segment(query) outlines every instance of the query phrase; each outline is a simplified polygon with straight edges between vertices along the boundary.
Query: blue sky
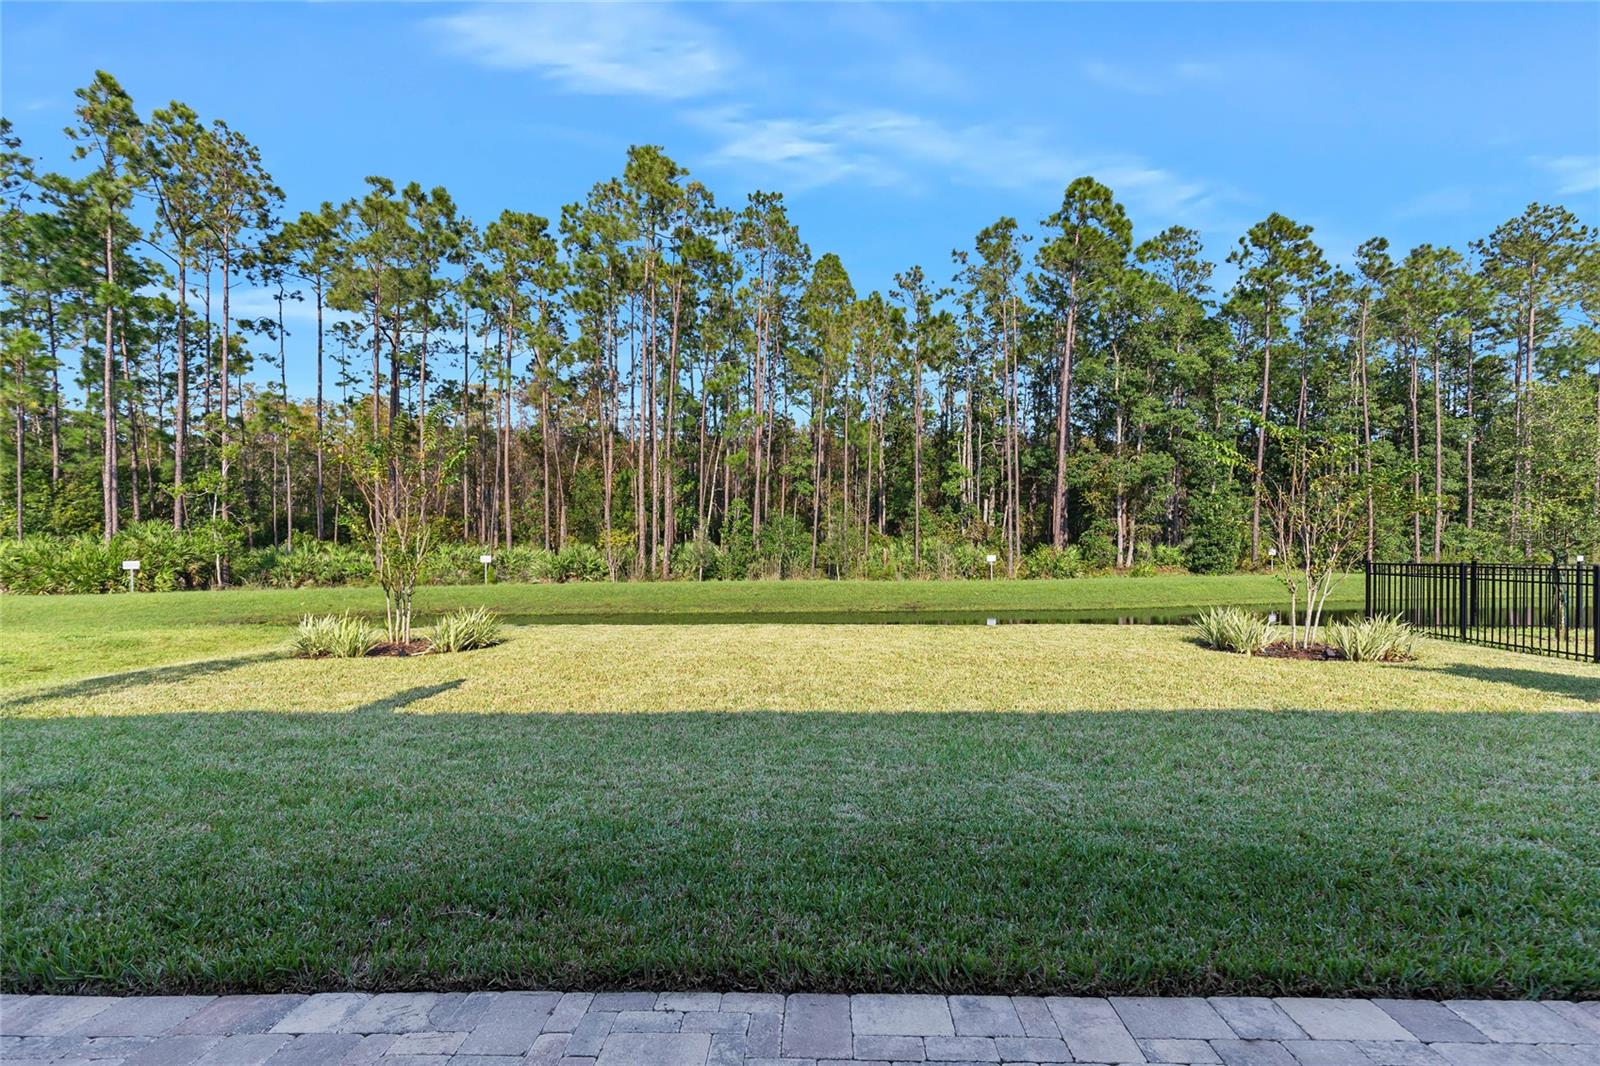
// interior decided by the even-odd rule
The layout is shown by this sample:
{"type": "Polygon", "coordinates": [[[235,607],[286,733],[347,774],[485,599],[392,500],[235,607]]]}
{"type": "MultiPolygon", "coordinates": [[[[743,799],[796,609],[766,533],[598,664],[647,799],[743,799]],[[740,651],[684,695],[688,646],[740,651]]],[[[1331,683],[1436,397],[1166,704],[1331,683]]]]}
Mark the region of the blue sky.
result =
{"type": "Polygon", "coordinates": [[[782,190],[812,251],[840,252],[860,291],[884,285],[911,262],[945,276],[951,251],[1003,213],[1034,227],[1077,174],[1094,173],[1126,202],[1140,237],[1177,222],[1199,228],[1219,261],[1246,226],[1274,210],[1311,224],[1332,257],[1343,260],[1361,239],[1383,233],[1402,249],[1424,241],[1462,246],[1534,200],[1564,202],[1591,223],[1600,221],[1600,5],[1033,4],[823,5],[40,4],[8,1],[0,9],[0,98],[31,153],[64,168],[73,91],[99,67],[117,74],[143,112],[177,98],[256,141],[293,210],[357,194],[367,173],[446,186],[480,223],[507,207],[549,215],[619,168],[630,143],[658,143],[730,205],[755,188],[782,190]]]}

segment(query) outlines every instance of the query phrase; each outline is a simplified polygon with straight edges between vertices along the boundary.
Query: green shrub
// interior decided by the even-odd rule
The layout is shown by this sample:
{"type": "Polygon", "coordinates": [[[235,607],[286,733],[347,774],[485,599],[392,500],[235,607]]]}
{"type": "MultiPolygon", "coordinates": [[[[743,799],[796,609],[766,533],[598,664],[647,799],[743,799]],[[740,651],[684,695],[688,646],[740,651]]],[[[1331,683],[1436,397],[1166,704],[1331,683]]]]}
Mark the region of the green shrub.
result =
{"type": "Polygon", "coordinates": [[[1168,569],[1184,569],[1187,565],[1185,552],[1181,546],[1159,544],[1154,546],[1152,560],[1156,566],[1168,569]]]}
{"type": "Polygon", "coordinates": [[[1236,607],[1213,607],[1206,610],[1197,618],[1196,625],[1202,642],[1215,649],[1244,654],[1252,654],[1260,651],[1275,639],[1274,627],[1263,617],[1236,607]]]}
{"type": "Polygon", "coordinates": [[[1323,627],[1324,642],[1350,661],[1395,662],[1415,659],[1416,632],[1408,624],[1397,617],[1377,616],[1353,622],[1332,622],[1323,627]]]}
{"type": "Polygon", "coordinates": [[[1116,549],[1111,539],[1104,531],[1092,530],[1085,533],[1079,538],[1078,545],[1083,561],[1089,570],[1107,570],[1112,568],[1116,561],[1116,549]]]}
{"type": "Polygon", "coordinates": [[[73,537],[36,536],[17,542],[7,542],[0,552],[0,587],[11,593],[48,594],[99,593],[126,587],[126,580],[120,568],[121,556],[114,557],[113,549],[95,534],[73,537]]]}
{"type": "Polygon", "coordinates": [[[1158,576],[1159,572],[1157,565],[1150,561],[1140,561],[1130,568],[1127,573],[1129,577],[1141,578],[1158,576]]]}
{"type": "Polygon", "coordinates": [[[682,580],[703,580],[715,578],[719,569],[721,552],[719,547],[708,540],[697,539],[674,546],[671,550],[670,564],[672,577],[682,580]]]}
{"type": "Polygon", "coordinates": [[[379,630],[362,619],[347,615],[304,616],[298,626],[292,648],[294,656],[308,658],[336,657],[341,658],[365,656],[382,639],[379,630]]]}
{"type": "Polygon", "coordinates": [[[1078,545],[1069,545],[1061,549],[1043,545],[1029,552],[1025,558],[1022,571],[1024,577],[1032,578],[1067,579],[1082,577],[1088,572],[1078,545]]]}
{"type": "Polygon", "coordinates": [[[503,642],[502,623],[499,615],[483,607],[469,609],[461,609],[442,616],[435,625],[432,639],[434,651],[450,653],[489,647],[503,642]]]}
{"type": "Polygon", "coordinates": [[[571,542],[556,553],[554,560],[555,579],[563,582],[578,581],[602,581],[608,576],[605,557],[596,547],[580,542],[571,542]]]}
{"type": "Polygon", "coordinates": [[[1193,496],[1191,503],[1189,519],[1189,534],[1186,563],[1191,572],[1205,574],[1232,573],[1237,567],[1243,546],[1242,529],[1244,514],[1243,503],[1236,494],[1223,490],[1193,496]]]}

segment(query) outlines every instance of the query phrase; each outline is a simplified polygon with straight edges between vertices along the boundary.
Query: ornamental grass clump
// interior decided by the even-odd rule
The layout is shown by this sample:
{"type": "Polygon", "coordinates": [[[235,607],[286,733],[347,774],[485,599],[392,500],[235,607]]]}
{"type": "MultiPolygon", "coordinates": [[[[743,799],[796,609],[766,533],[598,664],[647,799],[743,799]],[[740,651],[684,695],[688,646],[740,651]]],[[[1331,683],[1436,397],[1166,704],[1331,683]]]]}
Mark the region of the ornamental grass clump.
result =
{"type": "Polygon", "coordinates": [[[293,646],[293,654],[298,657],[313,658],[344,658],[364,656],[380,642],[381,634],[377,629],[361,619],[347,615],[304,616],[299,623],[293,646]]]}
{"type": "Polygon", "coordinates": [[[435,625],[433,636],[433,650],[440,652],[459,652],[489,647],[503,642],[502,623],[498,614],[482,607],[472,609],[462,609],[442,616],[435,625]]]}
{"type": "Polygon", "coordinates": [[[1324,627],[1324,638],[1327,645],[1348,661],[1392,662],[1415,660],[1416,631],[1400,618],[1382,615],[1353,622],[1334,622],[1324,627]]]}
{"type": "Polygon", "coordinates": [[[1273,626],[1263,617],[1236,607],[1210,607],[1197,618],[1196,623],[1202,642],[1216,649],[1241,654],[1255,654],[1271,644],[1274,638],[1273,626]]]}

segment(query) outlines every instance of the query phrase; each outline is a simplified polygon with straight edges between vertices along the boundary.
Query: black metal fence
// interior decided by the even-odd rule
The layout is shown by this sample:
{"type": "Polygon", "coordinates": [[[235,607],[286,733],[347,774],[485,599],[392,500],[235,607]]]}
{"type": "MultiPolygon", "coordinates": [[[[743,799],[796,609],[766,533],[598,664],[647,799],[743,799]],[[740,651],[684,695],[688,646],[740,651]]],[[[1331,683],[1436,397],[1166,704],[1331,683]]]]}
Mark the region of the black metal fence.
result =
{"type": "Polygon", "coordinates": [[[1600,662],[1600,565],[1583,564],[1393,563],[1366,563],[1365,614],[1399,616],[1431,636],[1537,654],[1600,662]]]}

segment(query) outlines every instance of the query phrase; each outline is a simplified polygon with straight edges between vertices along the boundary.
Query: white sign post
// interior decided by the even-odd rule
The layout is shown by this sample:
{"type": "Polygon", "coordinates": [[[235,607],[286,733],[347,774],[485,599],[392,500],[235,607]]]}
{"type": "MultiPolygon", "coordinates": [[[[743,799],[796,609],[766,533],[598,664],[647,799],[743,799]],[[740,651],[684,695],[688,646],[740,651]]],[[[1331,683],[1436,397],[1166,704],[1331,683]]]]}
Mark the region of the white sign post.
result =
{"type": "Polygon", "coordinates": [[[989,569],[989,576],[990,580],[993,580],[994,574],[994,567],[997,560],[997,556],[991,553],[986,556],[989,569]]]}
{"type": "Polygon", "coordinates": [[[129,588],[130,593],[134,592],[135,579],[136,573],[140,570],[141,566],[140,560],[124,560],[121,564],[122,569],[127,572],[129,588]]]}
{"type": "Polygon", "coordinates": [[[489,582],[489,568],[493,558],[492,554],[485,553],[480,555],[479,559],[484,568],[484,582],[487,586],[489,582]]]}

